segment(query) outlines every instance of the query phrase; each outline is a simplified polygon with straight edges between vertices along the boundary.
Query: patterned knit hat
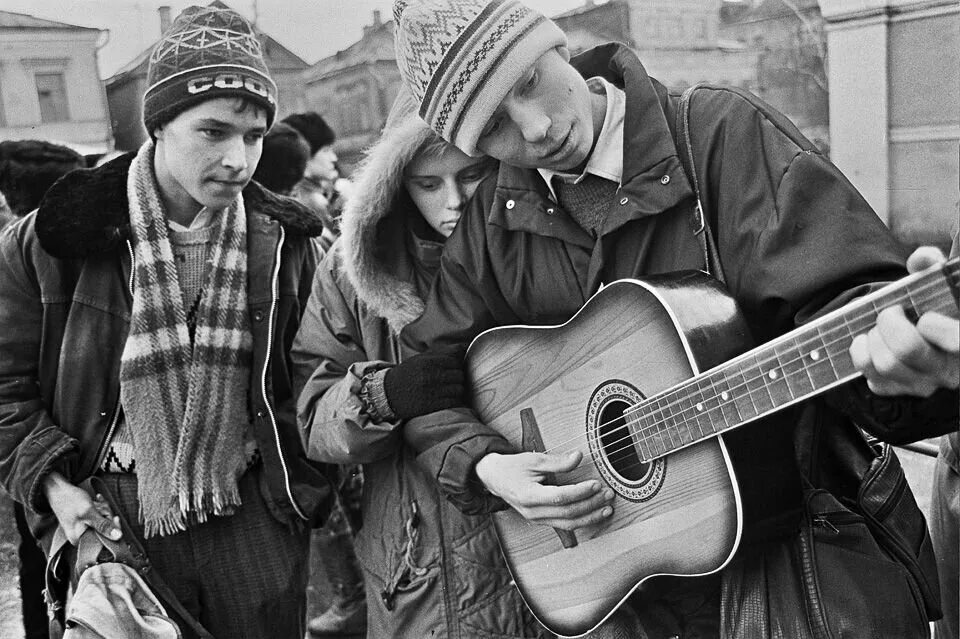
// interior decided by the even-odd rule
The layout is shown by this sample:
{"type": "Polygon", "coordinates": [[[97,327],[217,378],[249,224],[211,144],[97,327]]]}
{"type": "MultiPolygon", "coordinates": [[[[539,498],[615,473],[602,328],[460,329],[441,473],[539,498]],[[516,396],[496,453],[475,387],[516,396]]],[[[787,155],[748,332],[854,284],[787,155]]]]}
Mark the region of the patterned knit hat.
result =
{"type": "Polygon", "coordinates": [[[150,56],[143,106],[144,123],[151,138],[157,127],[168,122],[185,110],[203,101],[220,97],[243,97],[266,109],[268,127],[272,124],[277,106],[277,88],[264,61],[260,42],[251,24],[234,11],[214,6],[204,7],[190,6],[181,13],[156,45],[150,56]]]}
{"type": "Polygon", "coordinates": [[[406,85],[419,104],[419,114],[436,133],[469,155],[477,155],[476,145],[480,132],[509,90],[542,55],[554,47],[567,45],[566,37],[555,23],[515,0],[394,0],[396,60],[406,85]]]}

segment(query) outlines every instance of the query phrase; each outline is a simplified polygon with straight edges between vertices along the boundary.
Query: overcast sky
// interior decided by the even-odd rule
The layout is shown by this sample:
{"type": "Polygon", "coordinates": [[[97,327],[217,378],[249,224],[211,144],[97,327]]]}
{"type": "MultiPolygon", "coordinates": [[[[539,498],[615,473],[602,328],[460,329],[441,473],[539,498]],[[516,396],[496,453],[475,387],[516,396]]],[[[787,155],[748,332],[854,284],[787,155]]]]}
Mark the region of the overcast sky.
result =
{"type": "MultiPolygon", "coordinates": [[[[371,23],[374,9],[380,9],[384,22],[392,17],[392,0],[225,0],[227,4],[250,19],[256,18],[259,27],[310,64],[348,46],[360,38],[363,26],[371,23]]],[[[194,4],[210,4],[208,0],[0,0],[0,9],[81,26],[110,30],[98,57],[101,77],[107,78],[159,38],[159,20],[157,8],[163,5],[170,5],[174,17],[187,6],[194,4]]],[[[583,0],[525,0],[526,4],[550,16],[584,4],[583,0]]]]}

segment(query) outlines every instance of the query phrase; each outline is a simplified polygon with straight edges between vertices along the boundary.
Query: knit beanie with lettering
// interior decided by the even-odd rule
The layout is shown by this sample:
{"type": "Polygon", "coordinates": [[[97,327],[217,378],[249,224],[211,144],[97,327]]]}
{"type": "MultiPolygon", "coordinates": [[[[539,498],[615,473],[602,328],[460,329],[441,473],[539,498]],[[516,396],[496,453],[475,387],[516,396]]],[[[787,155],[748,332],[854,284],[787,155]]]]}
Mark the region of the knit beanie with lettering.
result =
{"type": "Polygon", "coordinates": [[[396,58],[405,84],[419,104],[418,114],[436,133],[468,155],[478,155],[476,144],[481,131],[510,89],[543,54],[553,48],[567,45],[566,36],[554,22],[516,0],[394,0],[396,58]]]}
{"type": "Polygon", "coordinates": [[[156,128],[168,122],[187,109],[209,99],[223,97],[239,97],[250,101],[266,110],[268,127],[272,124],[277,108],[277,87],[264,61],[260,40],[251,24],[234,11],[214,6],[203,7],[191,6],[184,10],[171,25],[150,54],[147,76],[147,88],[143,102],[143,119],[148,132],[152,138],[156,128]]]}

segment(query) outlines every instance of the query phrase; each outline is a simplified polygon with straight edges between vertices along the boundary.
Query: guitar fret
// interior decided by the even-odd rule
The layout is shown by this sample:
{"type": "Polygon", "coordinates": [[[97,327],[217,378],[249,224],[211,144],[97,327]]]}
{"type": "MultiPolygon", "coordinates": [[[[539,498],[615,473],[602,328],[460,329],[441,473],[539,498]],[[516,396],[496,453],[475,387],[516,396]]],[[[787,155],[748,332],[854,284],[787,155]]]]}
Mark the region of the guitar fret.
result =
{"type": "Polygon", "coordinates": [[[637,426],[630,432],[635,446],[645,458],[657,457],[775,411],[786,404],[805,399],[840,380],[858,374],[849,355],[849,348],[855,336],[866,332],[874,326],[880,309],[899,304],[919,314],[942,302],[935,297],[950,293],[940,290],[931,296],[927,289],[887,292],[884,296],[852,303],[849,313],[815,321],[809,327],[799,329],[708,373],[696,377],[688,382],[646,402],[646,410],[635,418],[637,426]]]}
{"type": "Polygon", "coordinates": [[[706,437],[707,433],[714,433],[708,420],[706,424],[706,432],[704,428],[703,413],[704,408],[703,405],[704,394],[699,380],[695,380],[693,385],[696,389],[696,393],[692,400],[695,419],[700,438],[706,437]]]}
{"type": "Polygon", "coordinates": [[[793,396],[786,381],[781,363],[775,352],[771,349],[767,349],[763,352],[767,355],[761,357],[765,362],[764,373],[765,381],[772,400],[774,405],[778,407],[793,400],[793,396]]]}
{"type": "Polygon", "coordinates": [[[794,338],[790,338],[776,342],[773,347],[784,374],[784,378],[790,391],[793,400],[808,395],[813,389],[812,384],[804,369],[799,349],[794,338]]]}
{"type": "Polygon", "coordinates": [[[655,415],[657,418],[657,423],[655,427],[652,439],[656,453],[656,456],[660,456],[667,452],[667,449],[663,441],[663,434],[661,426],[666,416],[661,403],[662,398],[657,398],[656,403],[656,410],[655,415]]]}
{"type": "Polygon", "coordinates": [[[664,399],[666,403],[665,410],[667,417],[663,424],[663,431],[667,437],[667,442],[668,450],[672,450],[676,448],[674,435],[676,420],[674,412],[674,395],[665,395],[664,399]]]}
{"type": "Polygon", "coordinates": [[[761,415],[775,408],[776,404],[769,390],[766,376],[755,354],[750,357],[752,361],[746,377],[746,384],[749,394],[757,409],[757,414],[761,415]]]}
{"type": "Polygon", "coordinates": [[[719,407],[723,420],[723,425],[721,430],[726,430],[726,428],[740,422],[740,416],[735,403],[731,401],[731,394],[729,382],[725,375],[719,375],[714,387],[718,390],[718,401],[719,407]]]}
{"type": "Polygon", "coordinates": [[[647,459],[651,458],[653,455],[648,437],[652,421],[650,415],[644,412],[638,418],[638,422],[640,423],[638,449],[641,457],[647,459]]]}
{"type": "Polygon", "coordinates": [[[744,362],[738,362],[735,378],[732,376],[736,390],[733,394],[734,401],[741,419],[751,418],[755,417],[759,414],[755,402],[750,394],[750,390],[747,381],[747,373],[744,372],[744,362]]]}
{"type": "Polygon", "coordinates": [[[697,440],[696,435],[693,431],[692,425],[696,423],[697,416],[694,403],[690,397],[689,392],[685,392],[680,402],[683,417],[681,423],[682,426],[678,429],[681,435],[681,442],[683,446],[692,443],[697,440]]]}
{"type": "Polygon", "coordinates": [[[815,327],[818,339],[818,343],[815,349],[810,350],[806,355],[814,362],[810,367],[811,379],[815,387],[822,388],[838,380],[839,378],[834,361],[834,359],[826,345],[829,341],[824,335],[819,326],[815,327]]]}

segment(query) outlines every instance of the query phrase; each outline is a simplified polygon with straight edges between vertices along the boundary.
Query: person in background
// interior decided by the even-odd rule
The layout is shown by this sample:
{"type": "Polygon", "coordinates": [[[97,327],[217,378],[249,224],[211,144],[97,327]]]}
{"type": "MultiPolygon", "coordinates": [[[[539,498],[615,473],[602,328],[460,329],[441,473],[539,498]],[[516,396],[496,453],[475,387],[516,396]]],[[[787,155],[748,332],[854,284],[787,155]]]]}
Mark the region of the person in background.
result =
{"type": "MultiPolygon", "coordinates": [[[[941,438],[934,474],[931,500],[930,531],[937,558],[943,617],[934,624],[936,639],[952,639],[960,637],[960,423],[955,429],[941,438]]],[[[960,230],[956,230],[949,254],[953,257],[960,255],[960,230]]]]}
{"type": "Polygon", "coordinates": [[[37,207],[43,196],[53,183],[68,172],[86,167],[84,157],[69,147],[43,140],[10,140],[0,142],[0,192],[3,192],[12,211],[18,217],[22,217],[37,207]]]}
{"type": "Polygon", "coordinates": [[[400,435],[411,404],[426,400],[433,409],[460,402],[463,381],[456,358],[421,356],[400,362],[397,336],[402,327],[420,315],[446,243],[477,186],[495,171],[496,162],[484,157],[471,158],[439,139],[417,116],[412,101],[401,94],[394,105],[380,140],[369,150],[356,178],[356,195],[347,204],[342,217],[342,235],[318,269],[311,297],[292,351],[299,394],[298,416],[310,457],[333,463],[364,464],[363,525],[357,536],[356,551],[366,574],[367,638],[376,639],[399,637],[536,637],[541,633],[513,587],[488,518],[464,515],[444,499],[438,487],[415,461],[416,453],[407,446],[400,435]],[[418,383],[396,388],[396,394],[371,399],[364,394],[364,377],[392,365],[416,371],[418,383]]]}
{"type": "Polygon", "coordinates": [[[288,350],[299,322],[316,264],[311,238],[322,231],[314,216],[297,202],[277,196],[250,181],[277,109],[277,88],[264,62],[257,32],[240,14],[216,5],[185,8],[150,53],[142,113],[149,138],[140,149],[96,168],[69,173],[47,192],[37,210],[7,228],[0,238],[0,483],[26,509],[32,530],[40,536],[58,524],[72,545],[90,528],[116,541],[122,534],[117,517],[123,517],[160,575],[186,610],[218,638],[303,639],[309,531],[326,509],[331,489],[320,464],[306,460],[295,422],[288,350]],[[77,484],[94,474],[102,478],[122,512],[110,513],[77,484]]]}
{"type": "MultiPolygon", "coordinates": [[[[22,217],[37,207],[46,191],[63,175],[85,166],[84,157],[68,147],[42,140],[17,140],[0,142],[0,228],[22,217]],[[10,194],[13,206],[7,201],[6,193],[10,194]]],[[[14,502],[13,509],[20,540],[18,546],[19,578],[25,639],[44,639],[49,635],[47,612],[42,593],[44,586],[45,556],[30,531],[22,504],[14,502]]]]}
{"type": "MultiPolygon", "coordinates": [[[[321,555],[322,573],[313,577],[327,579],[335,598],[326,611],[311,620],[308,625],[311,632],[316,635],[333,634],[350,629],[358,632],[362,630],[365,616],[365,603],[363,599],[363,575],[355,563],[354,536],[361,526],[360,499],[363,483],[363,475],[359,464],[348,464],[339,469],[339,499],[325,526],[315,533],[318,543],[324,550],[321,555]]],[[[317,213],[323,221],[324,231],[317,243],[322,256],[329,251],[340,232],[340,213],[348,198],[344,184],[348,182],[340,176],[336,163],[338,159],[333,147],[336,135],[319,113],[311,111],[289,115],[280,122],[296,129],[309,143],[310,157],[302,177],[291,191],[291,195],[317,213]]]]}
{"type": "Polygon", "coordinates": [[[266,188],[280,195],[290,195],[294,187],[302,180],[310,155],[310,147],[301,134],[294,128],[278,121],[264,137],[261,159],[252,178],[266,188]]]}
{"type": "Polygon", "coordinates": [[[342,193],[341,178],[337,165],[338,158],[333,148],[336,137],[334,132],[319,113],[310,111],[289,115],[281,121],[294,128],[306,139],[310,146],[311,156],[302,179],[294,188],[291,195],[314,210],[323,219],[325,232],[320,239],[321,248],[325,253],[339,234],[338,218],[344,204],[344,197],[342,193]]]}
{"type": "MultiPolygon", "coordinates": [[[[605,283],[710,266],[696,231],[695,212],[706,213],[729,294],[736,300],[753,339],[764,344],[854,299],[943,259],[939,252],[918,252],[908,263],[905,251],[849,181],[782,115],[751,94],[733,87],[700,86],[689,101],[689,163],[701,186],[697,195],[674,140],[681,97],[649,76],[634,51],[612,42],[570,59],[566,37],[556,24],[516,0],[396,0],[394,5],[396,57],[405,86],[416,98],[419,113],[437,134],[469,155],[484,154],[501,160],[499,175],[480,186],[448,247],[422,315],[402,330],[403,355],[464,348],[482,331],[507,324],[556,325],[568,321],[605,283]]],[[[876,327],[852,338],[848,356],[861,377],[787,411],[778,412],[724,435],[742,500],[743,528],[738,554],[720,572],[697,578],[661,577],[647,581],[630,600],[650,637],[713,637],[766,636],[769,628],[790,628],[807,621],[795,606],[776,607],[763,585],[797,577],[784,562],[772,576],[764,568],[793,543],[802,510],[802,479],[795,432],[855,432],[857,425],[893,444],[956,430],[960,373],[957,319],[935,312],[924,313],[914,325],[897,306],[880,312],[876,327]]],[[[568,530],[609,522],[617,502],[613,487],[594,479],[556,486],[546,479],[592,462],[580,454],[521,452],[465,405],[408,420],[401,434],[442,490],[466,512],[485,512],[507,504],[532,523],[568,530]]],[[[373,398],[400,381],[400,368],[368,380],[373,398]]],[[[916,603],[905,584],[894,594],[907,610],[916,603]]]]}

